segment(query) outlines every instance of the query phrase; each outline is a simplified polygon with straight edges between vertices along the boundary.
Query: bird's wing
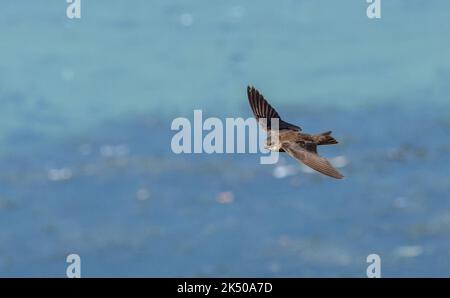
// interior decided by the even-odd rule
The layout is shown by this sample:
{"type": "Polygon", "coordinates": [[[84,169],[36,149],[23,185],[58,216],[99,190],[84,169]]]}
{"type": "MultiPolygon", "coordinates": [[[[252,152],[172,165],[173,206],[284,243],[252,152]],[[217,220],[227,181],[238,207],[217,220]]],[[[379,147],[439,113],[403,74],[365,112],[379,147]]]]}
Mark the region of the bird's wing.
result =
{"type": "Polygon", "coordinates": [[[307,151],[312,152],[317,154],[317,144],[313,142],[305,142],[304,145],[304,147],[307,151]]]}
{"type": "Polygon", "coordinates": [[[345,177],[340,173],[330,164],[328,160],[324,158],[313,152],[309,151],[296,142],[283,142],[281,148],[285,150],[288,154],[315,170],[323,174],[334,178],[339,179],[345,177]]]}
{"type": "Polygon", "coordinates": [[[279,125],[279,129],[288,129],[301,130],[301,128],[283,121],[280,117],[276,110],[266,101],[264,97],[256,88],[248,86],[247,89],[247,93],[249,102],[255,118],[261,126],[265,129],[270,130],[271,128],[271,119],[278,119],[279,125]]]}
{"type": "Polygon", "coordinates": [[[253,87],[248,86],[247,91],[248,99],[255,118],[261,125],[265,129],[266,123],[269,131],[271,127],[271,119],[278,119],[280,122],[280,117],[276,110],[266,101],[262,94],[260,94],[258,90],[253,87]]]}

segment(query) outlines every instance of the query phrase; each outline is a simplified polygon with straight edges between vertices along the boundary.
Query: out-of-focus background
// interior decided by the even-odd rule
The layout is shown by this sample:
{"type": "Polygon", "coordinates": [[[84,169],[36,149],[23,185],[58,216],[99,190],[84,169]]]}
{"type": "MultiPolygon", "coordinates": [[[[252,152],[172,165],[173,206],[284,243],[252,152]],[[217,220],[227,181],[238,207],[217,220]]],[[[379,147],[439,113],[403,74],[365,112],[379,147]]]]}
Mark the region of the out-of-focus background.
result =
{"type": "Polygon", "coordinates": [[[0,1],[0,276],[65,276],[67,254],[76,253],[82,257],[82,276],[366,276],[366,256],[376,252],[382,259],[382,276],[450,276],[450,2],[438,0],[382,0],[382,19],[373,21],[366,17],[367,1],[308,0],[256,1],[154,1],[82,0],[80,21],[66,18],[67,1],[0,1]],[[260,165],[258,154],[174,155],[170,148],[172,119],[181,116],[192,118],[194,109],[202,109],[205,117],[251,117],[246,96],[247,83],[257,86],[287,121],[300,125],[308,132],[332,131],[341,144],[320,149],[347,177],[341,182],[308,171],[287,157],[275,165],[260,165]]]}

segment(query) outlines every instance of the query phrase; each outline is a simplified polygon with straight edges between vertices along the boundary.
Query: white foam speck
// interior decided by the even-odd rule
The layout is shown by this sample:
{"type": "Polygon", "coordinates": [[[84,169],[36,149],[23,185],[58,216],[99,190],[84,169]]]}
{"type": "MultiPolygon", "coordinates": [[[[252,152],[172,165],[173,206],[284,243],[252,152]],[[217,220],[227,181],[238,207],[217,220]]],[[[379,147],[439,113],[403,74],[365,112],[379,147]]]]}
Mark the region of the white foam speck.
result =
{"type": "Polygon", "coordinates": [[[72,178],[73,174],[72,170],[68,168],[62,168],[58,169],[50,169],[48,172],[48,179],[51,181],[60,181],[67,180],[71,178],[72,178]]]}
{"type": "Polygon", "coordinates": [[[395,249],[395,254],[400,257],[416,257],[422,254],[423,252],[423,248],[420,246],[400,246],[395,249]]]}
{"type": "Polygon", "coordinates": [[[144,201],[149,199],[150,197],[150,191],[148,189],[144,188],[137,189],[136,196],[139,201],[144,201]]]}
{"type": "Polygon", "coordinates": [[[338,156],[330,159],[330,163],[335,167],[338,168],[342,168],[348,165],[349,162],[347,157],[345,156],[338,156]]]}
{"type": "Polygon", "coordinates": [[[234,199],[234,195],[232,192],[228,191],[227,192],[223,192],[219,193],[216,197],[216,201],[221,204],[228,204],[233,203],[234,199]]]}
{"type": "Polygon", "coordinates": [[[297,172],[297,167],[296,167],[289,165],[285,166],[283,165],[279,165],[275,167],[273,171],[273,176],[276,178],[281,179],[290,176],[295,175],[297,172]]]}
{"type": "Polygon", "coordinates": [[[183,26],[188,27],[192,25],[194,20],[193,15],[189,13],[184,13],[180,15],[180,24],[183,26]]]}
{"type": "Polygon", "coordinates": [[[100,155],[103,157],[109,158],[118,157],[122,157],[127,156],[129,152],[129,148],[126,144],[122,144],[120,145],[105,145],[101,146],[100,151],[100,155]]]}

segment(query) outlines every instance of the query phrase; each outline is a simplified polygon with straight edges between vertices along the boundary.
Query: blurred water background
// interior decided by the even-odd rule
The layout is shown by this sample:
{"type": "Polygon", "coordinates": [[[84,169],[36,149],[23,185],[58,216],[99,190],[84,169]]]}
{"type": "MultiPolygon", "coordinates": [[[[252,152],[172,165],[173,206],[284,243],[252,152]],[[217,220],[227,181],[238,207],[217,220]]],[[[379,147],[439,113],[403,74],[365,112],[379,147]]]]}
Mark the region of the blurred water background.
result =
{"type": "Polygon", "coordinates": [[[309,0],[253,1],[126,1],[110,0],[82,1],[82,19],[73,21],[66,17],[66,1],[0,0],[0,276],[65,276],[67,254],[76,253],[82,257],[82,276],[366,276],[366,256],[374,252],[381,256],[383,276],[450,276],[450,85],[450,2],[438,0],[382,0],[382,19],[370,21],[366,15],[366,1],[309,0]],[[308,132],[332,131],[341,144],[321,150],[347,177],[340,182],[310,172],[287,157],[275,165],[260,165],[258,154],[206,155],[174,155],[170,149],[172,118],[182,116],[193,118],[193,109],[202,109],[205,116],[230,117],[251,117],[245,93],[247,84],[258,87],[287,121],[301,125],[308,132]]]}

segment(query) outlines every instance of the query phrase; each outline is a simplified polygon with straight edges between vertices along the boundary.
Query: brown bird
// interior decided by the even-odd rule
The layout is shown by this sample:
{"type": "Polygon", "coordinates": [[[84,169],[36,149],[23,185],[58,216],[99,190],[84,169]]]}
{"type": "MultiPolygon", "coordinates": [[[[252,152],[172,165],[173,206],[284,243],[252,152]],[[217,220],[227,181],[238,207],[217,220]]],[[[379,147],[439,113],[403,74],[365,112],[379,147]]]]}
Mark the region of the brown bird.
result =
{"type": "Polygon", "coordinates": [[[338,179],[345,177],[340,173],[330,164],[328,160],[317,154],[317,145],[330,145],[339,143],[331,136],[331,130],[320,134],[314,135],[303,133],[300,127],[289,123],[282,120],[276,110],[266,101],[261,93],[253,87],[248,86],[247,91],[248,99],[254,115],[257,121],[268,134],[265,147],[271,151],[286,152],[291,156],[313,169],[325,175],[338,179]],[[278,119],[278,130],[272,128],[272,120],[278,119]]]}

